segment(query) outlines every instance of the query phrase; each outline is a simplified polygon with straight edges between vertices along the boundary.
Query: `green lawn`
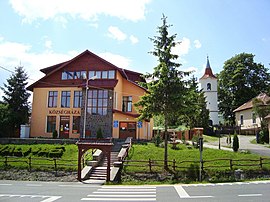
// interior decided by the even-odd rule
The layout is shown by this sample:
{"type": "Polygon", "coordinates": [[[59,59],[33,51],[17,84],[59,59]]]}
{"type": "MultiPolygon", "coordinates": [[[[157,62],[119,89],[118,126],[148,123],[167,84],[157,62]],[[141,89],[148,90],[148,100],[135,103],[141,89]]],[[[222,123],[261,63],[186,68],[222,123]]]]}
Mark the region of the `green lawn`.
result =
{"type": "Polygon", "coordinates": [[[77,166],[78,150],[76,145],[45,144],[25,145],[19,145],[8,144],[4,145],[0,145],[0,168],[5,168],[5,156],[8,156],[8,167],[14,167],[24,169],[29,169],[29,163],[31,160],[31,169],[42,170],[53,170],[55,165],[55,160],[52,158],[56,158],[57,168],[59,170],[77,170],[77,166]]]}
{"type": "MultiPolygon", "coordinates": [[[[203,150],[203,160],[206,161],[211,160],[215,160],[210,162],[205,162],[204,165],[206,169],[217,170],[230,170],[230,163],[229,159],[236,160],[242,160],[239,162],[233,161],[233,169],[241,168],[242,169],[259,169],[259,163],[260,156],[254,154],[235,152],[205,148],[203,150]],[[254,164],[258,164],[257,166],[237,166],[236,164],[241,165],[254,164]],[[244,160],[255,160],[257,161],[243,161],[244,160]],[[216,160],[218,159],[228,159],[226,160],[216,160]],[[218,167],[220,166],[226,166],[224,167],[218,167]]],[[[177,145],[178,150],[173,150],[170,144],[168,150],[168,160],[171,161],[175,159],[177,167],[178,166],[183,168],[177,168],[177,170],[185,169],[189,168],[193,164],[199,164],[200,154],[199,150],[189,146],[189,148],[185,145],[177,145]],[[184,161],[192,161],[190,162],[182,162],[184,161]]],[[[146,145],[133,145],[129,155],[129,160],[134,160],[147,161],[150,159],[157,160],[161,161],[154,162],[161,165],[163,164],[162,160],[164,157],[164,148],[156,147],[153,143],[149,143],[146,145]]],[[[136,163],[132,162],[128,162],[127,166],[125,166],[125,172],[143,172],[141,171],[149,172],[149,166],[144,167],[141,165],[147,165],[147,162],[140,162],[136,163]]],[[[162,166],[153,167],[153,171],[162,171],[162,166]]],[[[266,168],[270,169],[270,164],[263,166],[266,168]]],[[[270,159],[266,162],[270,163],[270,159]]],[[[168,163],[171,165],[173,163],[168,163]]]]}
{"type": "Polygon", "coordinates": [[[203,138],[204,142],[213,142],[218,141],[219,138],[217,137],[205,135],[203,135],[203,138]]]}

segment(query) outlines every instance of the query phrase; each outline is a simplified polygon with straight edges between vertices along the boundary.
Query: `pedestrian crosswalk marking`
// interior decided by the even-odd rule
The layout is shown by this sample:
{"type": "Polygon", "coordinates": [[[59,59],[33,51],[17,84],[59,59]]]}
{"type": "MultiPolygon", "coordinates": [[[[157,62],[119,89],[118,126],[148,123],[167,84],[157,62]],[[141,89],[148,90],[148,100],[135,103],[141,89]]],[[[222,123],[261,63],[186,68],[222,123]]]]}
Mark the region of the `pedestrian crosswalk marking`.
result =
{"type": "Polygon", "coordinates": [[[156,201],[156,187],[150,186],[141,187],[131,186],[104,186],[90,194],[86,196],[88,197],[80,199],[83,201],[156,201]]]}

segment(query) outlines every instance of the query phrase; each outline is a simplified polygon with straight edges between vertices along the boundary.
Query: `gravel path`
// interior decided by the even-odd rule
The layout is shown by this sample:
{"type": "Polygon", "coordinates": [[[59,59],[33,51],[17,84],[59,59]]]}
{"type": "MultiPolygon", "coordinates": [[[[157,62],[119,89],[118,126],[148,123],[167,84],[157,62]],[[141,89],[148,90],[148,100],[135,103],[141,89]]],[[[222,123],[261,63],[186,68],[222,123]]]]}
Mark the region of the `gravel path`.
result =
{"type": "Polygon", "coordinates": [[[58,171],[56,176],[55,173],[56,172],[52,172],[34,171],[30,172],[26,170],[22,170],[11,169],[7,170],[1,170],[0,173],[0,180],[8,180],[27,181],[49,181],[68,182],[74,182],[79,181],[75,178],[77,178],[77,172],[68,172],[58,171]]]}

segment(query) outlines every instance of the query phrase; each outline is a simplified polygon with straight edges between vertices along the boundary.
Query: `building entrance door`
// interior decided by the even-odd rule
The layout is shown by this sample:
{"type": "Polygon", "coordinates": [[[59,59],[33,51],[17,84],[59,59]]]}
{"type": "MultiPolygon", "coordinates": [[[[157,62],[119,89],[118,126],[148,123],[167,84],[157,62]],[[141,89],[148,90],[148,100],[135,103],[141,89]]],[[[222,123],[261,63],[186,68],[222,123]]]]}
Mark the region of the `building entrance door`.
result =
{"type": "Polygon", "coordinates": [[[132,138],[136,139],[136,122],[120,122],[119,125],[119,138],[122,139],[126,139],[128,137],[132,137],[132,138]]]}
{"type": "Polygon", "coordinates": [[[62,138],[69,138],[70,124],[70,117],[68,116],[60,116],[60,132],[59,137],[62,138]]]}

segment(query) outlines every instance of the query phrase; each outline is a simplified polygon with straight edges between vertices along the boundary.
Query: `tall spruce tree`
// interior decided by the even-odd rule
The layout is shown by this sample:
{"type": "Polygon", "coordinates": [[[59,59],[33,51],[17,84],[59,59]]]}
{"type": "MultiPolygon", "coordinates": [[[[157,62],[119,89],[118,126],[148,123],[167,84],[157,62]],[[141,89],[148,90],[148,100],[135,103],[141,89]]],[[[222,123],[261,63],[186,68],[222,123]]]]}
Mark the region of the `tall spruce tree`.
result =
{"type": "Polygon", "coordinates": [[[20,128],[20,125],[23,124],[28,123],[29,113],[29,108],[30,110],[28,99],[30,95],[26,90],[26,86],[28,83],[27,81],[28,77],[23,68],[24,67],[17,67],[19,68],[15,68],[15,74],[14,72],[8,80],[7,78],[7,84],[4,84],[4,87],[0,89],[2,89],[4,93],[3,99],[3,103],[7,105],[9,113],[8,112],[9,128],[9,134],[7,134],[11,137],[14,137],[20,128]]]}
{"type": "Polygon", "coordinates": [[[167,158],[168,160],[168,149],[167,151],[168,143],[168,133],[167,131],[170,120],[174,117],[178,115],[183,108],[184,104],[185,95],[187,90],[185,81],[183,81],[183,77],[190,73],[179,71],[177,68],[181,65],[175,61],[179,57],[172,53],[172,49],[176,44],[175,40],[176,34],[169,36],[168,29],[171,26],[167,24],[167,18],[163,14],[162,21],[162,25],[157,28],[158,36],[154,36],[154,38],[150,38],[154,45],[154,50],[150,52],[153,55],[158,58],[158,65],[154,69],[154,73],[149,73],[143,76],[148,80],[150,80],[150,82],[142,84],[148,91],[135,105],[139,111],[140,115],[139,119],[148,119],[156,115],[164,115],[164,126],[165,130],[164,135],[164,169],[168,168],[167,158]]]}

